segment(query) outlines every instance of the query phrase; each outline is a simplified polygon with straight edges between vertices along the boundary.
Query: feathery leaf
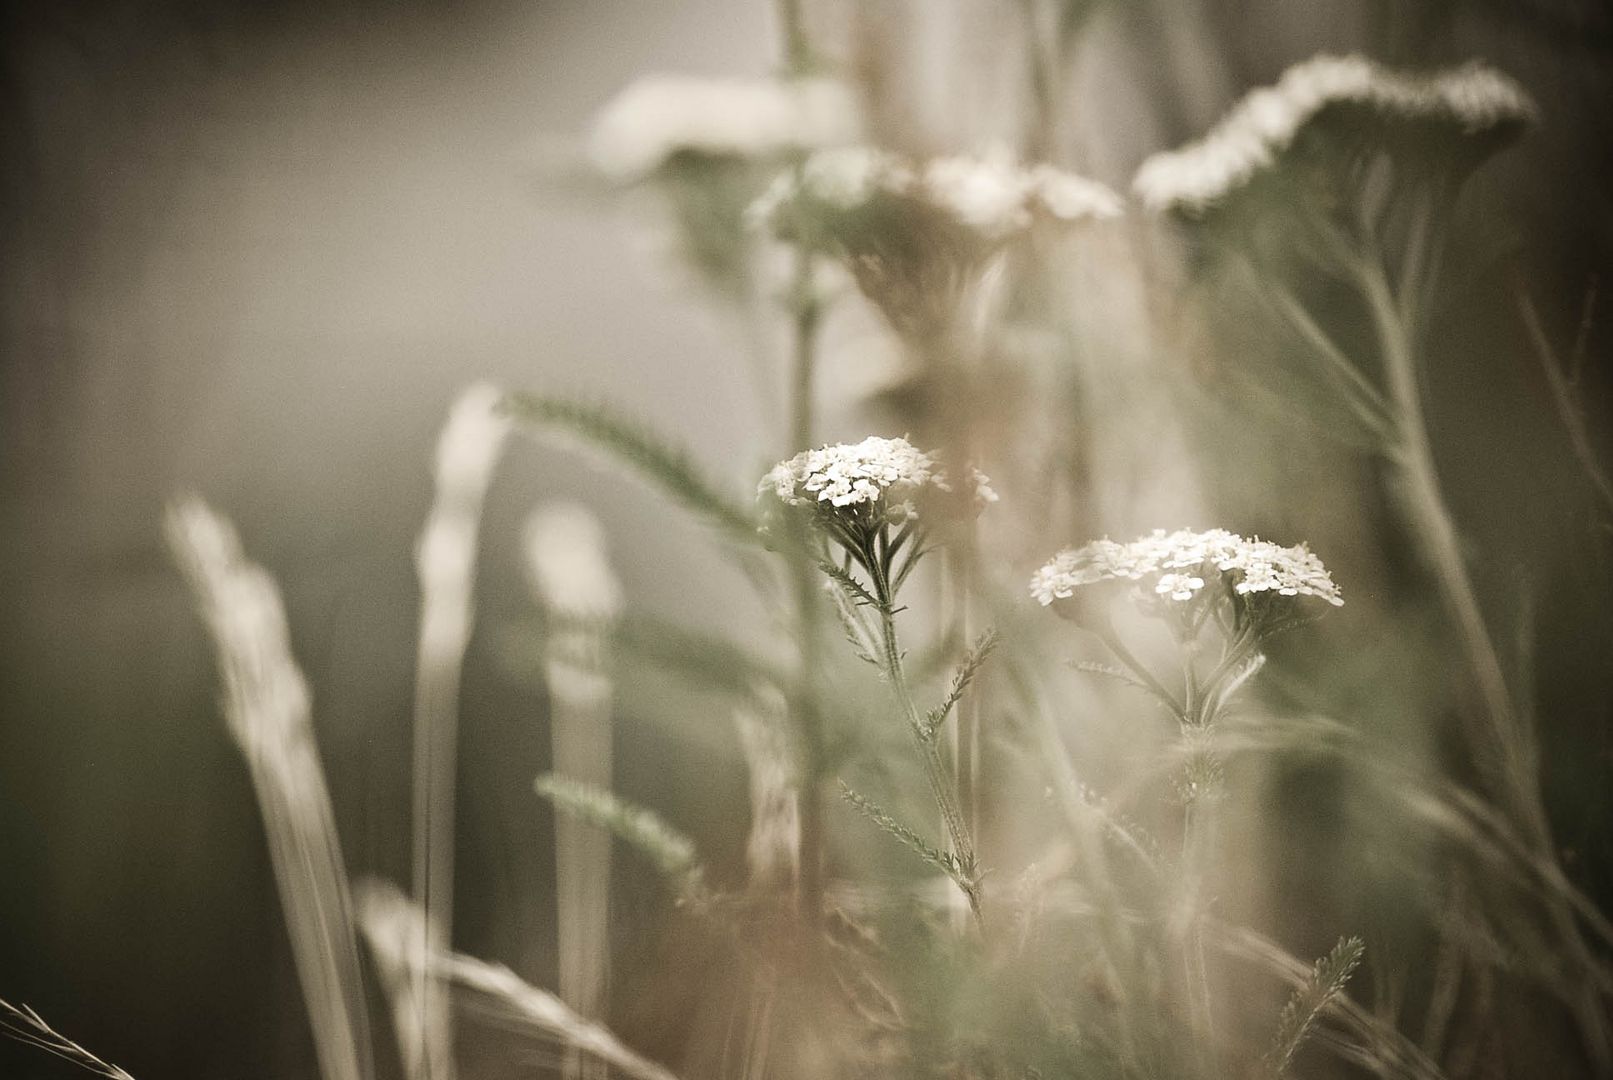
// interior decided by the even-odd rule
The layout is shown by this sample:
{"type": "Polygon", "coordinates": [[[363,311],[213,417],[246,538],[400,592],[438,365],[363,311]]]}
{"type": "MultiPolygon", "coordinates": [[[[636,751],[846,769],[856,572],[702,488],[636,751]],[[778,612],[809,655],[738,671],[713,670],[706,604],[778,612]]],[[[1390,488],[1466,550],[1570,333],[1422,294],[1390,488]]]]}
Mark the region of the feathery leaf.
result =
{"type": "Polygon", "coordinates": [[[1277,1030],[1270,1048],[1263,1059],[1268,1076],[1275,1078],[1285,1076],[1298,1049],[1323,1011],[1340,995],[1364,955],[1364,945],[1360,939],[1352,936],[1341,940],[1328,955],[1314,965],[1304,985],[1294,992],[1280,1015],[1277,1030]]]}
{"type": "Polygon", "coordinates": [[[541,796],[550,800],[560,810],[607,830],[648,857],[684,900],[695,900],[702,896],[704,875],[693,842],[651,811],[621,799],[608,790],[553,774],[544,774],[534,781],[534,790],[541,796]]]}
{"type": "Polygon", "coordinates": [[[998,643],[999,637],[995,628],[988,628],[977,640],[956,672],[948,692],[941,704],[926,715],[924,735],[926,739],[933,739],[951,711],[955,707],[998,643]]]}
{"type": "Polygon", "coordinates": [[[502,407],[517,421],[530,427],[545,427],[563,430],[600,450],[662,490],[674,502],[723,530],[732,538],[751,545],[758,542],[756,518],[747,508],[731,499],[703,474],[687,452],[606,406],[526,393],[506,396],[502,407]]]}
{"type": "Polygon", "coordinates": [[[915,832],[892,817],[879,806],[842,782],[840,786],[843,798],[874,824],[887,833],[925,862],[933,866],[956,882],[968,893],[974,887],[974,868],[965,865],[952,853],[939,850],[925,841],[915,832]]]}

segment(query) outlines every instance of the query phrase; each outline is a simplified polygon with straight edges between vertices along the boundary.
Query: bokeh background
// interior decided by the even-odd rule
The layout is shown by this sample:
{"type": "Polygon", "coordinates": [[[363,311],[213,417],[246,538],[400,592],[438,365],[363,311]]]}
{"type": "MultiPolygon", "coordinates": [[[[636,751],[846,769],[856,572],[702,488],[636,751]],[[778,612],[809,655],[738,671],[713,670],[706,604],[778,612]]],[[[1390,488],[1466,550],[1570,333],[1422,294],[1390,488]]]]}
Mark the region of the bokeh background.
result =
{"type": "MultiPolygon", "coordinates": [[[[5,5],[0,89],[0,997],[33,1004],[58,1026],[141,1078],[307,1078],[315,1068],[248,777],[219,717],[211,654],[160,537],[162,504],[177,490],[199,490],[237,521],[248,550],[281,580],[351,868],[405,881],[415,590],[411,550],[430,498],[430,450],[448,401],[473,378],[604,396],[678,434],[738,485],[773,455],[746,384],[746,339],[700,303],[630,209],[560,189],[543,165],[622,84],[647,71],[764,74],[776,64],[774,11],[761,0],[289,3],[65,2],[5,5]]],[[[1607,909],[1613,902],[1613,615],[1607,608],[1606,520],[1589,501],[1512,311],[1494,299],[1522,279],[1558,341],[1571,340],[1593,282],[1605,296],[1588,333],[1585,402],[1604,456],[1612,278],[1613,15],[1595,0],[1095,3],[1069,77],[1060,157],[1119,188],[1145,154],[1196,135],[1245,89],[1324,48],[1419,64],[1481,55],[1526,83],[1547,119],[1488,172],[1474,211],[1505,256],[1468,292],[1433,371],[1466,375],[1435,417],[1451,500],[1496,589],[1527,581],[1537,605],[1548,797],[1568,872],[1607,909]]],[[[631,603],[729,626],[757,618],[714,554],[653,497],[570,453],[518,441],[495,480],[485,525],[478,623],[464,682],[458,945],[553,984],[549,812],[530,793],[548,753],[541,695],[500,663],[499,632],[526,613],[517,549],[520,519],[536,501],[564,496],[587,504],[605,521],[631,603]]],[[[1017,134],[1019,5],[1000,0],[836,0],[830,19],[863,18],[883,36],[887,74],[904,80],[900,122],[931,146],[972,147],[1017,134]]],[[[672,730],[630,707],[619,717],[618,788],[674,814],[722,862],[742,859],[744,775],[725,729],[672,730]]],[[[615,918],[622,964],[660,973],[694,961],[660,954],[658,893],[626,887],[615,918]]],[[[0,1076],[55,1077],[50,1061],[0,1046],[0,1076]]],[[[635,1028],[641,1046],[676,1045],[677,1031],[635,1028]]],[[[830,401],[829,424],[854,429],[854,407],[830,401]]],[[[1295,493],[1325,507],[1327,495],[1295,479],[1295,493]]]]}

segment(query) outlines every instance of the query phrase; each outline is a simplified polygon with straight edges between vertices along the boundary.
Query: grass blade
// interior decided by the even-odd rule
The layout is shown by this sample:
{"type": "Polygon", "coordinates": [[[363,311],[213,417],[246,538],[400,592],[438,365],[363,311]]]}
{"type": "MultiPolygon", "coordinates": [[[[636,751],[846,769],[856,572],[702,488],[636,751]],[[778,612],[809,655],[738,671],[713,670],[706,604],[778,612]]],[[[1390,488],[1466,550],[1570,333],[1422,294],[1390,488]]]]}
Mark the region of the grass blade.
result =
{"type": "Polygon", "coordinates": [[[265,570],[245,559],[232,526],[197,497],[174,502],[166,515],[167,538],[213,637],[225,689],[224,712],[231,733],[245,757],[262,814],[278,890],[312,1029],[321,1072],[327,1080],[366,1080],[373,1075],[370,1038],[345,869],[328,792],[313,736],[308,688],[291,655],[285,616],[278,589],[265,570]]]}

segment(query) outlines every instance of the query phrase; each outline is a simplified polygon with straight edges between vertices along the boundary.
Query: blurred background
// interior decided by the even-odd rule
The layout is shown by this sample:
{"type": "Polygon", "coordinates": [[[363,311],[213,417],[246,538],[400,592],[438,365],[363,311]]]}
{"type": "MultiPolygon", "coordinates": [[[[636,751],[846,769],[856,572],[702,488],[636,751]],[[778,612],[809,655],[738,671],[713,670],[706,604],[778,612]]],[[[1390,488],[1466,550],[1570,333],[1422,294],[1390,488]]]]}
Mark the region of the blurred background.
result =
{"type": "MultiPolygon", "coordinates": [[[[452,395],[473,379],[608,398],[684,439],[740,491],[778,451],[749,401],[745,338],[702,305],[629,208],[555,189],[535,166],[632,78],[649,71],[762,75],[776,66],[774,9],[762,0],[287,3],[65,2],[5,5],[0,96],[0,997],[23,1002],[140,1079],[312,1077],[314,1062],[248,776],[219,716],[214,660],[160,535],[161,507],[177,491],[198,490],[238,523],[247,551],[281,581],[350,868],[406,882],[416,588],[411,551],[429,502],[432,444],[452,395]]],[[[1451,503],[1496,590],[1527,584],[1535,603],[1547,797],[1566,870],[1606,911],[1613,903],[1613,613],[1608,607],[1607,519],[1585,487],[1508,299],[1523,280],[1555,341],[1572,341],[1594,282],[1603,294],[1587,333],[1584,397],[1597,452],[1607,461],[1609,264],[1613,264],[1613,14],[1597,0],[1254,2],[1093,0],[1068,72],[1056,156],[1121,190],[1143,156],[1197,135],[1241,93],[1320,49],[1419,64],[1483,57],[1528,85],[1546,119],[1487,172],[1474,209],[1500,258],[1469,288],[1432,361],[1449,388],[1434,419],[1451,503]]],[[[757,620],[730,570],[654,497],[569,453],[517,439],[489,494],[478,605],[463,692],[458,945],[549,986],[554,962],[549,811],[530,792],[549,755],[542,696],[499,661],[498,632],[526,615],[519,522],[538,500],[580,500],[604,520],[630,604],[728,626],[757,620]]],[[[1026,124],[1018,54],[1028,5],[1001,0],[831,0],[816,17],[873,34],[901,123],[924,146],[978,149],[1026,124]]],[[[694,833],[719,866],[743,860],[745,777],[726,727],[672,730],[631,703],[618,714],[617,786],[694,833]]],[[[613,912],[625,986],[635,967],[661,970],[658,893],[630,886],[613,912]]],[[[1305,479],[1305,449],[1251,435],[1252,468],[1328,517],[1330,496],[1305,479]]],[[[0,1076],[56,1077],[49,1060],[0,1045],[0,1076]]],[[[856,402],[827,395],[827,427],[855,434],[856,402]]],[[[630,1025],[643,1048],[675,1056],[677,1032],[630,1025]]]]}

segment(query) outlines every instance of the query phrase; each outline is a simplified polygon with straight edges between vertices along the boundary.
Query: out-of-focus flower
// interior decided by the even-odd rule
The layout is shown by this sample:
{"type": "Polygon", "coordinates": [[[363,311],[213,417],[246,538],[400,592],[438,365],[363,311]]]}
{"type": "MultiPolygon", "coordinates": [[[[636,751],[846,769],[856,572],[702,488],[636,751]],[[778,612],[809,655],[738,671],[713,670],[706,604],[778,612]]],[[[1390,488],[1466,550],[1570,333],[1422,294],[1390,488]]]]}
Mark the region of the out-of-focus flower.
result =
{"type": "Polygon", "coordinates": [[[1104,539],[1059,554],[1035,573],[1029,588],[1033,597],[1044,606],[1072,596],[1077,587],[1108,580],[1151,581],[1150,592],[1164,600],[1178,602],[1194,601],[1211,581],[1224,583],[1236,597],[1264,594],[1287,597],[1316,597],[1336,606],[1343,605],[1342,595],[1321,560],[1303,545],[1285,547],[1256,538],[1249,539],[1224,530],[1197,532],[1186,529],[1168,533],[1161,529],[1127,544],[1104,539]]]}
{"type": "Polygon", "coordinates": [[[645,179],[680,154],[751,160],[845,143],[857,139],[860,125],[854,101],[844,85],[822,78],[790,80],[653,75],[634,81],[607,104],[596,119],[587,145],[590,159],[599,172],[622,183],[645,179]]]}
{"type": "Polygon", "coordinates": [[[1119,197],[1104,185],[1045,165],[1022,168],[1001,157],[946,156],[915,163],[869,146],[849,146],[820,151],[809,157],[801,169],[782,174],[751,210],[753,220],[789,237],[798,226],[797,213],[819,218],[827,233],[854,250],[856,222],[835,220],[836,216],[873,211],[934,215],[988,243],[997,243],[1030,229],[1039,220],[1067,223],[1118,217],[1123,210],[1119,197]]]}
{"type": "Polygon", "coordinates": [[[1139,168],[1132,186],[1149,209],[1197,215],[1249,184],[1257,175],[1276,164],[1300,140],[1303,133],[1331,112],[1352,108],[1389,123],[1443,129],[1462,138],[1504,133],[1535,119],[1538,110],[1518,82],[1477,60],[1433,75],[1396,72],[1363,57],[1320,55],[1289,68],[1274,86],[1250,91],[1207,136],[1178,150],[1152,155],[1139,168]]]}
{"type": "Polygon", "coordinates": [[[1001,155],[982,158],[955,156],[913,161],[867,146],[844,146],[814,153],[799,167],[783,172],[747,212],[753,224],[781,239],[834,255],[851,271],[863,293],[878,306],[898,330],[911,336],[940,333],[967,308],[964,298],[997,252],[1034,232],[1117,217],[1123,208],[1119,197],[1101,184],[1042,165],[1023,169],[1001,155]]]}

